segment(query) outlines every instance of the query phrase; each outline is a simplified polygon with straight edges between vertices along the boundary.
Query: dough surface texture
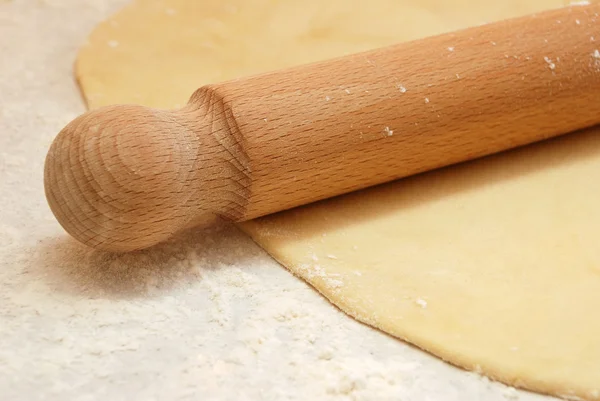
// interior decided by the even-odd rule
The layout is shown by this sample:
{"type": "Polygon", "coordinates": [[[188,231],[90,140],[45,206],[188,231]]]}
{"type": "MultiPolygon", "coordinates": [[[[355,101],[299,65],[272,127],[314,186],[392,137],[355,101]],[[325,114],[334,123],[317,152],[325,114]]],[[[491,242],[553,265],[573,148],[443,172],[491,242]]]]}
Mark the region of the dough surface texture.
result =
{"type": "MultiPolygon", "coordinates": [[[[240,227],[287,268],[311,284],[334,304],[355,318],[428,351],[452,363],[519,387],[568,398],[600,399],[600,250],[597,233],[600,221],[600,132],[595,129],[543,143],[244,223],[240,227]]],[[[424,0],[420,1],[378,0],[366,3],[341,0],[326,1],[223,1],[138,0],[98,27],[81,50],[75,70],[89,108],[115,103],[134,103],[169,109],[183,105],[196,88],[209,83],[323,59],[563,5],[565,1],[539,0],[490,2],[483,0],[424,0]]]]}

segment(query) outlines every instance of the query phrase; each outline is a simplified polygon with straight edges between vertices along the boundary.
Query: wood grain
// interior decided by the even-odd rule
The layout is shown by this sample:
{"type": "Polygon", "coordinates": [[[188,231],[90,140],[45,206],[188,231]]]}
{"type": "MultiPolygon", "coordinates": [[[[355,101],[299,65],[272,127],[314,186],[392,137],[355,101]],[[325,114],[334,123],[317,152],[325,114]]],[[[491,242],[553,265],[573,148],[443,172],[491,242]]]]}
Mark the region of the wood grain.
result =
{"type": "Polygon", "coordinates": [[[569,7],[303,66],[204,87],[193,94],[188,105],[179,110],[165,111],[125,105],[110,106],[86,113],[67,125],[53,142],[46,161],[45,184],[47,199],[60,224],[72,235],[87,245],[116,252],[145,248],[164,240],[183,228],[204,223],[217,215],[233,221],[242,221],[456,163],[477,158],[600,123],[600,44],[600,27],[597,22],[600,5],[569,7]]]}

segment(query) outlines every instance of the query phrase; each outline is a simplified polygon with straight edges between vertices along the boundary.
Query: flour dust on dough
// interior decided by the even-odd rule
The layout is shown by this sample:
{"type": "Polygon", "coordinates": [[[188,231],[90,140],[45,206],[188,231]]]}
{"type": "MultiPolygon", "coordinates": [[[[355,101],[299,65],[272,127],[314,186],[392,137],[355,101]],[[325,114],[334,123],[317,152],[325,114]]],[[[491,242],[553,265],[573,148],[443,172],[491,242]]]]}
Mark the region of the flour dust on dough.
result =
{"type": "MultiPolygon", "coordinates": [[[[357,319],[414,344],[454,364],[516,386],[567,398],[600,399],[600,325],[597,315],[600,302],[600,250],[597,233],[600,218],[600,131],[590,130],[543,143],[255,220],[240,225],[267,251],[298,276],[302,277],[340,308],[357,319]]],[[[80,52],[75,71],[90,108],[116,103],[134,103],[170,109],[185,104],[192,91],[205,84],[327,58],[563,5],[565,0],[515,0],[495,2],[484,0],[375,0],[370,2],[273,0],[209,0],[194,2],[183,0],[138,0],[98,27],[80,52]]]]}

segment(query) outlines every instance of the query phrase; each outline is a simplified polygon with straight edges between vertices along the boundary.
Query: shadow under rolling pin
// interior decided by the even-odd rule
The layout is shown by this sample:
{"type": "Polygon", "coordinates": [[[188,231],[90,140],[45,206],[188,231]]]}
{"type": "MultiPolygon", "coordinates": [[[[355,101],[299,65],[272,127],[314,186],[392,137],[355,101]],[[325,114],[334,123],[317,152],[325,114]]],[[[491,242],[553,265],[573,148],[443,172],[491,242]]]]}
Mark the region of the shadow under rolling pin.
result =
{"type": "Polygon", "coordinates": [[[145,248],[164,240],[183,228],[206,223],[217,215],[233,221],[242,221],[556,136],[600,123],[600,44],[599,5],[583,5],[563,8],[325,61],[208,86],[196,90],[186,107],[168,112],[134,105],[114,105],[87,112],[67,125],[56,138],[48,153],[45,166],[45,193],[51,209],[64,229],[78,240],[92,247],[119,252],[145,248]]]}

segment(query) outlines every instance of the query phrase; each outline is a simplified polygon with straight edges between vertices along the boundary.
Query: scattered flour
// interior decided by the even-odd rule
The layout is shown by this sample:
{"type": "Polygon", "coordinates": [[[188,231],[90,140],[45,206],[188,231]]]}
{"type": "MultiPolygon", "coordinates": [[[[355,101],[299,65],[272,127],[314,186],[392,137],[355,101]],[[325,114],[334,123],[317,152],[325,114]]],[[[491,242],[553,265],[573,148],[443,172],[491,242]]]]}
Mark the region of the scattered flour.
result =
{"type": "Polygon", "coordinates": [[[417,305],[424,309],[427,308],[428,304],[426,300],[420,298],[415,301],[415,302],[417,305]]]}
{"type": "MultiPolygon", "coordinates": [[[[353,320],[326,301],[314,289],[285,270],[236,228],[224,225],[207,230],[192,230],[149,250],[119,256],[90,250],[67,237],[48,209],[43,194],[42,175],[45,152],[57,132],[85,109],[72,77],[72,63],[80,43],[99,21],[127,4],[130,0],[0,1],[0,51],[8,63],[0,63],[0,188],[4,207],[0,208],[0,343],[0,392],[3,400],[188,400],[197,398],[226,400],[308,400],[341,401],[386,400],[503,401],[505,386],[478,379],[411,346],[353,320]]],[[[539,401],[545,398],[522,392],[522,400],[539,401]]],[[[330,277],[331,285],[340,285],[344,278],[330,277]]],[[[276,237],[283,234],[276,229],[270,234],[276,237]]]]}
{"type": "Polygon", "coordinates": [[[506,387],[503,392],[504,397],[509,400],[515,400],[519,399],[519,393],[515,388],[511,387],[506,387]]]}
{"type": "Polygon", "coordinates": [[[596,70],[600,70],[600,50],[596,49],[592,54],[592,63],[596,70]]]}
{"type": "Polygon", "coordinates": [[[299,266],[299,269],[304,273],[308,280],[311,280],[318,277],[318,278],[322,279],[325,285],[333,289],[338,289],[344,286],[344,282],[340,279],[338,274],[328,274],[323,267],[318,264],[304,264],[299,266]]]}
{"type": "Polygon", "coordinates": [[[552,60],[552,59],[547,56],[545,56],[544,59],[550,69],[550,70],[554,71],[556,67],[556,65],[552,60]]]}

